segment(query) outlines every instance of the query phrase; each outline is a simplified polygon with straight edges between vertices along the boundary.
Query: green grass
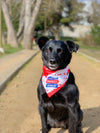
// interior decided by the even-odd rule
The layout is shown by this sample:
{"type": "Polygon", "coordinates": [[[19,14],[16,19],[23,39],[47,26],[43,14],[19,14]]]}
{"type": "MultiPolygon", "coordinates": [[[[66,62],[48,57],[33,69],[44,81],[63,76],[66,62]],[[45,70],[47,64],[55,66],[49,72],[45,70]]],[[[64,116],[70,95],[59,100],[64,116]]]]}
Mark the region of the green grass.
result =
{"type": "Polygon", "coordinates": [[[63,41],[69,40],[73,41],[77,41],[78,39],[79,38],[69,37],[61,37],[60,39],[63,41]]]}
{"type": "Polygon", "coordinates": [[[100,50],[100,46],[91,46],[83,44],[79,38],[67,37],[61,37],[61,40],[64,41],[68,40],[75,41],[80,47],[80,49],[95,50],[99,51],[100,50]]]}
{"type": "Polygon", "coordinates": [[[98,50],[100,50],[100,46],[91,46],[82,44],[82,42],[80,41],[76,41],[76,42],[80,47],[81,49],[94,50],[100,51],[98,50]]]}
{"type": "Polygon", "coordinates": [[[85,49],[96,50],[100,50],[100,47],[98,46],[94,47],[96,46],[90,46],[84,45],[80,45],[80,48],[85,49]]]}
{"type": "Polygon", "coordinates": [[[83,44],[81,40],[80,39],[80,38],[66,37],[68,36],[65,37],[61,37],[61,40],[64,41],[69,40],[74,41],[79,45],[81,49],[94,50],[98,50],[96,51],[100,50],[100,46],[93,46],[89,45],[91,46],[83,44]]]}
{"type": "Polygon", "coordinates": [[[81,41],[77,41],[76,43],[79,44],[80,48],[79,47],[79,51],[85,54],[97,59],[100,60],[100,46],[93,46],[83,45],[81,41]]]}
{"type": "Polygon", "coordinates": [[[61,37],[61,40],[66,41],[64,40],[69,40],[73,41],[80,46],[79,51],[84,53],[99,60],[100,60],[100,46],[95,45],[97,46],[87,45],[83,44],[81,40],[78,38],[65,37],[61,37]]]}
{"type": "Polygon", "coordinates": [[[0,53],[0,57],[2,57],[6,55],[14,53],[19,51],[22,50],[22,46],[20,44],[18,48],[11,47],[11,46],[7,44],[3,46],[3,47],[5,51],[5,53],[4,54],[0,53]]]}

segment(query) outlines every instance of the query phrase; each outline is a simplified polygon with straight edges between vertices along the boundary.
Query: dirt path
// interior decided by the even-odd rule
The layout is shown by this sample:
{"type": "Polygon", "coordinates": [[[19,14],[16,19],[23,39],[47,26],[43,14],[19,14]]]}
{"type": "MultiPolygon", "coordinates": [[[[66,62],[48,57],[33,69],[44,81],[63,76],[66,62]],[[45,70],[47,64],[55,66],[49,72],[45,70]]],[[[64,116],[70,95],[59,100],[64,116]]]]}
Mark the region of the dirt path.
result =
{"type": "MultiPolygon", "coordinates": [[[[40,54],[39,54],[34,58],[33,58],[31,62],[22,69],[17,75],[8,85],[6,89],[2,94],[0,97],[0,133],[39,133],[40,127],[41,129],[40,117],[38,113],[38,107],[37,92],[36,90],[42,70],[42,63],[40,54]]],[[[77,54],[74,54],[73,59],[70,66],[71,69],[74,73],[76,78],[76,82],[79,88],[80,92],[80,101],[82,108],[84,112],[84,116],[83,127],[84,133],[100,133],[100,65],[95,63],[88,60],[84,57],[77,54]]],[[[67,131],[59,129],[52,129],[50,133],[68,133],[67,131]]]]}

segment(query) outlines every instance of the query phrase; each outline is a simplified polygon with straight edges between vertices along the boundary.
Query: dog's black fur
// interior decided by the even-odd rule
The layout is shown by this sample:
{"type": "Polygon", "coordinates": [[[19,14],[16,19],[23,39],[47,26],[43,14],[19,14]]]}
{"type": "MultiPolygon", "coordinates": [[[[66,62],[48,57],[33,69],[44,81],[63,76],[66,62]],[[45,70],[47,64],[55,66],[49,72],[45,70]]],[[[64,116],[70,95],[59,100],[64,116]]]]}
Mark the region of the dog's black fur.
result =
{"type": "MultiPolygon", "coordinates": [[[[83,114],[80,108],[79,101],[79,93],[78,88],[75,83],[75,79],[73,73],[70,71],[68,80],[64,87],[59,91],[51,97],[49,98],[46,93],[42,83],[42,79],[41,78],[38,87],[38,92],[39,106],[39,110],[41,118],[42,126],[42,133],[47,133],[49,132],[51,128],[64,128],[69,130],[69,133],[82,133],[81,124],[81,122],[83,118],[83,114]]],[[[43,64],[48,68],[53,71],[56,70],[64,69],[70,62],[72,57],[72,52],[77,52],[77,51],[79,47],[78,45],[71,41],[64,41],[66,42],[61,41],[51,40],[49,42],[49,39],[45,37],[40,37],[37,41],[37,43],[42,52],[42,56],[43,64]]]]}

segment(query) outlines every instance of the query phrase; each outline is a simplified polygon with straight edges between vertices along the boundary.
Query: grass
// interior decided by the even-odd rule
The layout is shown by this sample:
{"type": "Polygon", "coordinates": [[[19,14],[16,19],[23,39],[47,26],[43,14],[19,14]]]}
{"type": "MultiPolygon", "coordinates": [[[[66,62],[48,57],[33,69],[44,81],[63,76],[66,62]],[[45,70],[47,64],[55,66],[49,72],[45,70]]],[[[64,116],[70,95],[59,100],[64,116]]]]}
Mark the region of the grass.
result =
{"type": "Polygon", "coordinates": [[[18,48],[11,47],[11,46],[7,44],[3,46],[3,47],[5,51],[5,53],[4,54],[0,53],[0,57],[6,56],[6,55],[14,53],[19,51],[22,50],[22,46],[20,44],[18,48]]]}
{"type": "Polygon", "coordinates": [[[79,51],[94,58],[100,60],[100,46],[90,46],[82,44],[82,42],[80,41],[75,42],[78,44],[79,44],[80,48],[79,51]]]}
{"type": "Polygon", "coordinates": [[[92,50],[96,50],[99,51],[100,50],[100,46],[91,46],[83,44],[82,43],[81,41],[76,41],[76,42],[80,47],[82,49],[92,50]]]}
{"type": "Polygon", "coordinates": [[[99,51],[100,50],[100,46],[92,46],[86,45],[81,42],[79,38],[67,37],[61,37],[61,40],[64,41],[68,40],[75,41],[80,47],[80,49],[95,50],[99,51]]]}
{"type": "Polygon", "coordinates": [[[61,40],[65,41],[66,40],[76,41],[74,42],[80,46],[79,51],[84,53],[99,60],[100,60],[100,46],[95,46],[87,45],[83,44],[81,40],[78,38],[65,37],[61,37],[61,40]]]}
{"type": "Polygon", "coordinates": [[[69,40],[73,41],[77,41],[78,39],[79,38],[69,37],[61,37],[60,39],[63,41],[69,40]]]}

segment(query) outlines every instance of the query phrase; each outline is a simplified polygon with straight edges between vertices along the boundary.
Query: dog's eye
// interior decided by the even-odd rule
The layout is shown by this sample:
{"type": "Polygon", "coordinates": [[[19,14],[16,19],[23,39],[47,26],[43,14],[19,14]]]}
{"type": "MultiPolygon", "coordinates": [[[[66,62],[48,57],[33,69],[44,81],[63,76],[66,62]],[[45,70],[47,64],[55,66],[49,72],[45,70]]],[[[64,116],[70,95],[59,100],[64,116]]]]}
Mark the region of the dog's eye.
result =
{"type": "Polygon", "coordinates": [[[48,50],[48,52],[52,52],[52,47],[49,47],[48,50]]]}
{"type": "Polygon", "coordinates": [[[63,50],[59,48],[57,49],[57,53],[63,53],[63,50]]]}

